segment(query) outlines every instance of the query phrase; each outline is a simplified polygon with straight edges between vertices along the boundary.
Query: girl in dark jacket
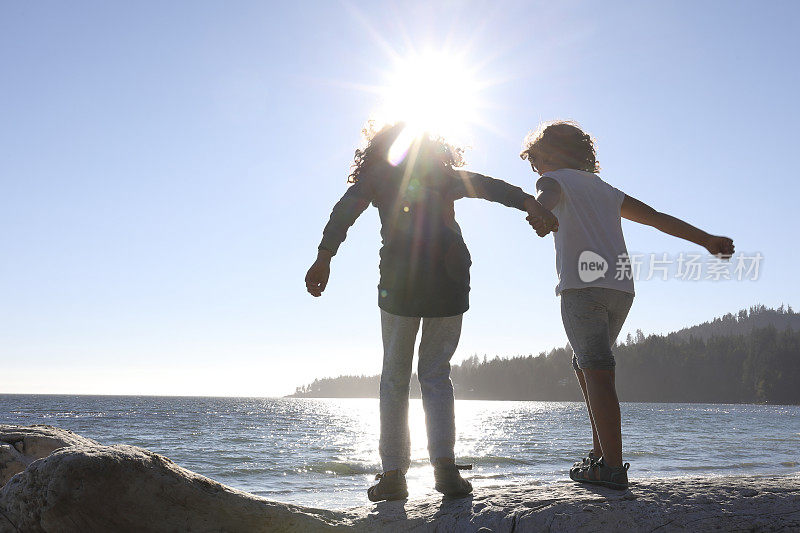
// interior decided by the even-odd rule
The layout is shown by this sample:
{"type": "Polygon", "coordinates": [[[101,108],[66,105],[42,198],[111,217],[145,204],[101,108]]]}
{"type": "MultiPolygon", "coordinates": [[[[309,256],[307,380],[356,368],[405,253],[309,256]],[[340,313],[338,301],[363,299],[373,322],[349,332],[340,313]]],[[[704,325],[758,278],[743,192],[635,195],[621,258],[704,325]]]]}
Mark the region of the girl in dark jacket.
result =
{"type": "Polygon", "coordinates": [[[368,490],[368,498],[373,501],[407,498],[405,475],[410,465],[410,448],[408,424],[408,400],[414,345],[421,325],[422,333],[419,350],[418,373],[426,419],[429,455],[434,468],[436,490],[450,496],[465,496],[473,490],[471,484],[462,478],[454,461],[455,428],[453,387],[450,378],[450,361],[458,344],[463,314],[468,308],[470,256],[454,216],[454,201],[463,197],[482,198],[521,210],[547,221],[549,230],[558,228],[555,217],[521,189],[505,182],[455,168],[462,165],[462,151],[426,134],[414,135],[400,122],[371,135],[369,126],[365,131],[368,142],[365,148],[356,151],[354,165],[348,181],[352,184],[334,207],[318,250],[318,257],[306,275],[306,288],[314,296],[320,296],[326,287],[330,271],[330,260],[345,239],[347,230],[371,203],[378,209],[381,222],[380,281],[378,288],[378,303],[381,313],[384,354],[380,388],[381,430],[379,448],[383,469],[379,482],[368,490]]]}

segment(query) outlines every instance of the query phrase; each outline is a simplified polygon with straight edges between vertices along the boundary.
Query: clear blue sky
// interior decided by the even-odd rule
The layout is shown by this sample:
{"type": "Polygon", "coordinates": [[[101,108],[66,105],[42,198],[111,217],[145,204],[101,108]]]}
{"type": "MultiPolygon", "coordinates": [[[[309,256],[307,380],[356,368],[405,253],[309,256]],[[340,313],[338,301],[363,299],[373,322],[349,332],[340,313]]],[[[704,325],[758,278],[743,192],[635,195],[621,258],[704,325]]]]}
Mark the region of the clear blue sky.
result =
{"type": "MultiPolygon", "coordinates": [[[[332,205],[345,190],[345,179],[361,126],[378,105],[378,96],[358,87],[384,84],[392,55],[426,48],[462,51],[492,85],[482,92],[481,126],[471,131],[470,167],[533,191],[534,177],[517,155],[522,137],[542,119],[574,118],[597,138],[603,179],[656,207],[736,240],[737,250],[763,253],[762,276],[757,282],[639,281],[636,301],[624,331],[664,332],[758,303],[799,305],[797,236],[798,178],[796,168],[800,83],[797,65],[799,4],[795,2],[464,2],[431,3],[243,2],[4,2],[0,8],[0,335],[0,392],[281,395],[318,376],[379,372],[381,357],[376,288],[379,239],[377,212],[372,208],[361,217],[333,262],[331,284],[321,299],[310,298],[302,283],[332,205]]],[[[461,200],[456,213],[473,257],[471,302],[456,362],[475,353],[506,356],[533,353],[566,344],[555,295],[553,240],[537,240],[519,212],[478,200],[461,200]]],[[[625,222],[629,250],[644,252],[698,251],[698,247],[625,222]]]]}

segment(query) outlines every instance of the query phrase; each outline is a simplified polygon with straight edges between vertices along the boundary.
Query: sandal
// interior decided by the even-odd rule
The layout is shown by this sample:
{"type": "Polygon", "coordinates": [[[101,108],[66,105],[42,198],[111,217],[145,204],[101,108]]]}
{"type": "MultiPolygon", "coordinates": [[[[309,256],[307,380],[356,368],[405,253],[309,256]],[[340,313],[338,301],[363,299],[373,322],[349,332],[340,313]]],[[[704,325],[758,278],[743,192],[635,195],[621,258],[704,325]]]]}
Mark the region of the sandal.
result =
{"type": "Polygon", "coordinates": [[[594,462],[598,460],[599,458],[595,456],[593,450],[590,450],[584,458],[580,461],[573,463],[573,467],[583,466],[587,466],[594,462]]]}
{"type": "Polygon", "coordinates": [[[620,467],[610,467],[604,464],[601,458],[585,466],[574,466],[570,471],[570,478],[576,482],[596,484],[619,490],[625,490],[629,487],[627,472],[630,464],[626,463],[620,467]]]}
{"type": "Polygon", "coordinates": [[[398,470],[392,470],[381,474],[377,474],[375,479],[380,482],[372,486],[367,491],[368,499],[373,502],[377,502],[387,500],[399,500],[406,499],[408,495],[407,485],[405,475],[398,470]]]}

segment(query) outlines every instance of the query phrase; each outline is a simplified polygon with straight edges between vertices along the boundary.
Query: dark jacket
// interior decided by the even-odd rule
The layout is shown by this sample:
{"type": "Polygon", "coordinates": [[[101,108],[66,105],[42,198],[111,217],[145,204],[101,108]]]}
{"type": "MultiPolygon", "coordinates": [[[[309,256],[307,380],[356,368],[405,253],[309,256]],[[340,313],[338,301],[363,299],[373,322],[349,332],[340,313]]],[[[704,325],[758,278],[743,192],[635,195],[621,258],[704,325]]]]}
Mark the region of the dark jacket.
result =
{"type": "Polygon", "coordinates": [[[454,215],[454,201],[463,197],[482,198],[524,211],[524,201],[530,196],[518,187],[477,173],[453,170],[442,165],[429,169],[417,169],[410,173],[387,164],[363,173],[358,182],[352,185],[334,207],[319,247],[336,253],[349,228],[371,202],[378,208],[381,222],[382,247],[380,253],[379,307],[392,314],[415,317],[442,317],[463,314],[469,307],[469,272],[471,258],[454,215]]]}

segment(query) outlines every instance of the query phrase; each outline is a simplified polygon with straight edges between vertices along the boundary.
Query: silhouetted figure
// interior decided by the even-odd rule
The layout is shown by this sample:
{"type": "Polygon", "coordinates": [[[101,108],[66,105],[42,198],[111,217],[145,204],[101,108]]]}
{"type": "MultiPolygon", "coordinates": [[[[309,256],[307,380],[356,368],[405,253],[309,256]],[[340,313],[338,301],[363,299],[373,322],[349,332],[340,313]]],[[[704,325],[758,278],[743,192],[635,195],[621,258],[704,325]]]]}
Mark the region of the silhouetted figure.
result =
{"type": "MultiPolygon", "coordinates": [[[[585,459],[575,464],[570,473],[572,480],[601,484],[620,489],[628,488],[627,463],[623,465],[620,413],[614,378],[615,362],[612,349],[633,302],[634,284],[621,225],[621,217],[655,227],[661,231],[704,246],[710,253],[730,257],[735,248],[730,238],[711,235],[672,216],[659,212],[608,184],[595,174],[599,169],[592,139],[573,123],[557,122],[542,127],[527,137],[520,157],[528,160],[533,170],[541,176],[537,183],[538,198],[542,205],[552,210],[559,220],[559,231],[555,233],[556,265],[559,281],[555,291],[561,298],[562,317],[567,335],[574,352],[573,363],[588,409],[592,426],[593,448],[585,459]]],[[[540,235],[547,229],[548,222],[535,215],[528,219],[540,235]]]]}
{"type": "Polygon", "coordinates": [[[471,260],[454,215],[454,201],[463,197],[482,198],[524,211],[543,220],[542,227],[556,227],[556,219],[520,188],[476,173],[455,170],[461,163],[461,151],[426,134],[412,136],[403,124],[394,124],[370,136],[366,148],[357,150],[350,180],[352,184],[333,209],[319,246],[317,259],[306,275],[307,291],[320,297],[328,282],[331,258],[345,239],[347,230],[371,203],[378,209],[381,222],[380,279],[377,298],[381,313],[384,354],[380,385],[381,430],[379,448],[383,470],[379,483],[369,489],[368,495],[371,501],[406,498],[407,494],[405,475],[410,465],[410,447],[408,423],[408,400],[414,345],[421,325],[422,335],[419,350],[418,373],[426,419],[429,455],[434,468],[437,490],[449,496],[463,496],[472,492],[471,484],[460,476],[454,455],[455,434],[453,389],[450,377],[450,361],[459,342],[463,314],[469,307],[469,271],[471,260]]]}

